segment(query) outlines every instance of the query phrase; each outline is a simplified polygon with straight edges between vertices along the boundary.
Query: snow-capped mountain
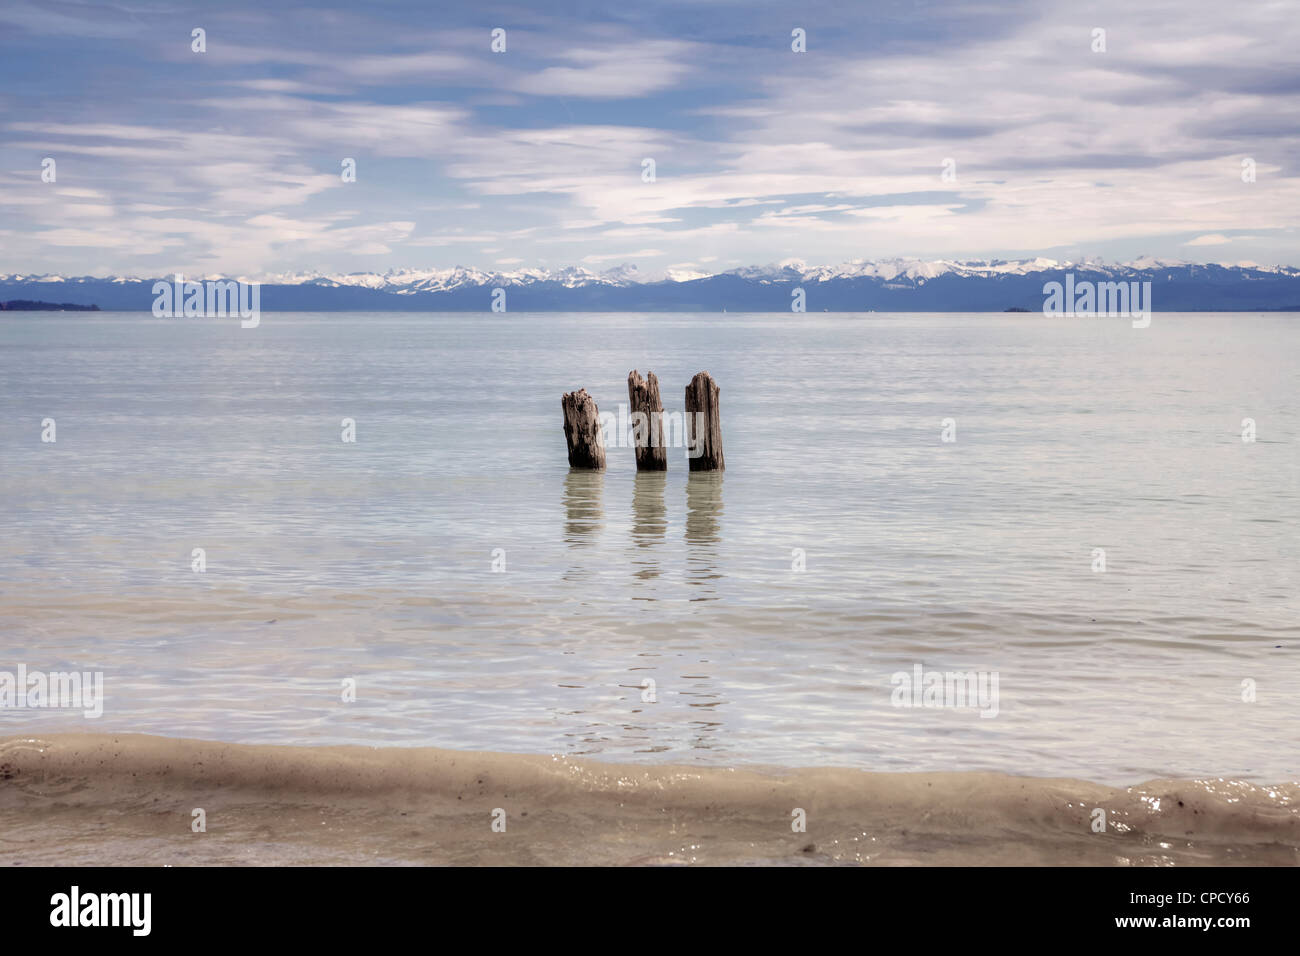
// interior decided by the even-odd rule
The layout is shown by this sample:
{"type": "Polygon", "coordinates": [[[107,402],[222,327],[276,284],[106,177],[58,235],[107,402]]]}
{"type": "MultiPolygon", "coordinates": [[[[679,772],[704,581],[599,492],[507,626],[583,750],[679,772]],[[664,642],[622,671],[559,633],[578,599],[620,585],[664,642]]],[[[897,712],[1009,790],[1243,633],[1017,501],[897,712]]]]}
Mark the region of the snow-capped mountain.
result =
{"type": "MultiPolygon", "coordinates": [[[[1145,257],[1119,265],[1091,258],[1075,262],[1039,257],[1019,260],[852,260],[833,266],[807,264],[798,260],[712,272],[690,267],[643,275],[632,263],[597,272],[574,266],[553,270],[533,268],[491,272],[465,267],[391,270],[381,273],[290,273],[232,276],[186,276],[188,280],[229,278],[261,283],[263,310],[310,311],[318,310],[489,311],[493,289],[504,289],[510,311],[582,310],[597,311],[789,311],[793,289],[804,288],[807,311],[999,311],[1011,308],[1037,310],[1043,305],[1043,285],[1073,273],[1078,281],[1151,281],[1155,311],[1300,309],[1300,270],[1295,267],[1189,263],[1145,257]]],[[[104,310],[150,309],[153,282],[174,277],[107,277],[0,274],[0,299],[33,299],[97,305],[104,310]]]]}

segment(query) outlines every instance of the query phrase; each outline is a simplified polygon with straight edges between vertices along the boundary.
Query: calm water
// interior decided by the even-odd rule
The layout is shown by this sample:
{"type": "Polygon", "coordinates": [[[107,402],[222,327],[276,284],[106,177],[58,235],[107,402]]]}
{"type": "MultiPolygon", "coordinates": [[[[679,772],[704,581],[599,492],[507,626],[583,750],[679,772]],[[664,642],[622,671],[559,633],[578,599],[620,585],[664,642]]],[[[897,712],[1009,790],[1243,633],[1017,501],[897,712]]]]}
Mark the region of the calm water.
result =
{"type": "Polygon", "coordinates": [[[103,670],[107,702],[98,722],[47,710],[0,710],[0,734],[57,729],[127,730],[245,742],[394,744],[596,756],[627,761],[856,766],[876,770],[994,770],[1128,783],[1156,776],[1239,776],[1271,783],[1300,778],[1300,617],[1295,593],[1300,519],[1300,318],[1284,315],[1157,315],[1144,331],[1123,320],[1001,315],[266,315],[255,331],[230,320],[103,314],[0,317],[0,669],[103,670]],[[637,476],[631,448],[611,448],[605,475],[568,472],[559,394],[584,385],[606,411],[617,410],[630,368],[657,373],[668,410],[681,409],[684,383],[705,368],[721,383],[726,476],[689,475],[677,450],[666,475],[637,476]],[[890,675],[911,668],[997,671],[1000,713],[892,707],[890,675]],[[42,419],[56,419],[57,443],[41,443],[42,419]],[[206,549],[206,573],[191,571],[192,548],[206,549]],[[942,419],[956,419],[956,442],[941,442],[942,419]],[[1258,441],[1242,442],[1242,418],[1255,419],[1258,441]],[[355,419],[356,443],[341,441],[341,419],[355,419]],[[357,701],[341,701],[343,679],[357,680],[357,701]],[[1093,548],[1105,548],[1107,572],[1093,572],[1093,548]],[[792,571],[793,549],[804,549],[807,570],[792,571]],[[1257,700],[1243,703],[1242,681],[1254,680],[1257,700]],[[504,549],[505,572],[493,572],[493,549],[504,549]]]}

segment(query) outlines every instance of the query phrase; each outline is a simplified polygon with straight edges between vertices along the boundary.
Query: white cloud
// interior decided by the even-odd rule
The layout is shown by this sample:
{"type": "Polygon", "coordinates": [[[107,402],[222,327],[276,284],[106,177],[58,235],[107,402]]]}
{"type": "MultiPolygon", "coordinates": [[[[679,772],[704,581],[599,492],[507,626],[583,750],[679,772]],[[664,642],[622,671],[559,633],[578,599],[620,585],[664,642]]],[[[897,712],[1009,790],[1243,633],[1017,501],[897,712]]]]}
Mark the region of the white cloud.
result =
{"type": "Polygon", "coordinates": [[[692,64],[703,55],[704,45],[674,40],[648,40],[631,42],[618,42],[574,48],[564,52],[560,57],[572,65],[546,67],[539,72],[519,77],[514,87],[518,92],[536,96],[568,96],[578,98],[619,98],[638,97],[677,86],[692,70],[692,64]]]}
{"type": "Polygon", "coordinates": [[[598,263],[621,260],[626,261],[658,257],[664,253],[657,249],[642,249],[634,252],[593,254],[584,257],[582,261],[588,263],[598,263]]]}

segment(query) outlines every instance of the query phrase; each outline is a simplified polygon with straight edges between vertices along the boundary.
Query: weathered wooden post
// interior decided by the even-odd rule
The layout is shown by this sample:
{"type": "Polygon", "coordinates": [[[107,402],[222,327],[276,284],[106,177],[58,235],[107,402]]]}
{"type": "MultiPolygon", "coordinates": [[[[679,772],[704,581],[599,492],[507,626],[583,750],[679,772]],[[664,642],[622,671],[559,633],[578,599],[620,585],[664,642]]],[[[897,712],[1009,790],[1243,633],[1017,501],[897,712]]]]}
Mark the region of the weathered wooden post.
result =
{"type": "Polygon", "coordinates": [[[598,408],[593,398],[583,389],[562,395],[562,408],[564,416],[564,431],[567,443],[569,464],[573,468],[606,469],[606,454],[600,425],[598,408]]]}
{"type": "Polygon", "coordinates": [[[691,452],[699,450],[699,454],[694,457],[688,457],[690,471],[720,471],[725,469],[720,424],[719,387],[706,370],[696,374],[685,390],[686,433],[691,452]]]}
{"type": "Polygon", "coordinates": [[[635,369],[628,374],[628,391],[631,417],[641,412],[646,427],[635,426],[635,456],[638,471],[666,471],[668,466],[667,451],[664,440],[663,411],[657,379],[653,372],[648,372],[645,381],[635,369]]]}

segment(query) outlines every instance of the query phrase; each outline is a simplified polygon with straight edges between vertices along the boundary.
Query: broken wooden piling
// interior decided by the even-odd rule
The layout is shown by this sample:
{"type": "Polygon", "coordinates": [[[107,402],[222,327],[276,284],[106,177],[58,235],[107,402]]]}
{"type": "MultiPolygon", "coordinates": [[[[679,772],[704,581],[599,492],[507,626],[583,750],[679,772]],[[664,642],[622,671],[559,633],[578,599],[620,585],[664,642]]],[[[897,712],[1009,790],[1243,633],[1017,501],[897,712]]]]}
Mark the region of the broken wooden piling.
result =
{"type": "Polygon", "coordinates": [[[658,382],[654,373],[648,371],[646,379],[642,379],[638,370],[633,369],[628,376],[629,410],[634,423],[636,465],[638,471],[666,471],[668,466],[667,451],[664,440],[663,411],[658,382]],[[637,419],[638,412],[642,417],[644,428],[637,419]]]}
{"type": "Polygon", "coordinates": [[[685,428],[689,447],[688,458],[690,471],[720,471],[725,469],[720,424],[719,387],[706,370],[696,374],[685,389],[685,428]],[[691,456],[698,448],[699,454],[691,456]]]}
{"type": "Polygon", "coordinates": [[[569,465],[575,468],[606,469],[606,454],[596,401],[583,389],[562,395],[562,408],[564,416],[564,431],[568,448],[569,465]]]}

